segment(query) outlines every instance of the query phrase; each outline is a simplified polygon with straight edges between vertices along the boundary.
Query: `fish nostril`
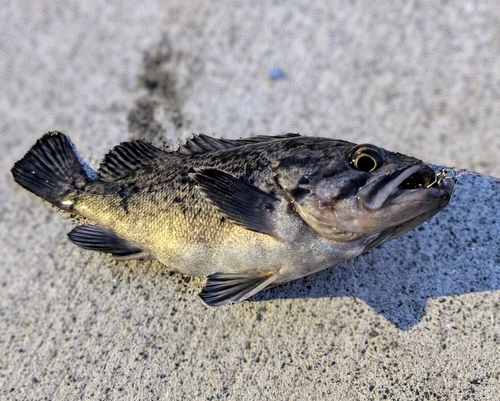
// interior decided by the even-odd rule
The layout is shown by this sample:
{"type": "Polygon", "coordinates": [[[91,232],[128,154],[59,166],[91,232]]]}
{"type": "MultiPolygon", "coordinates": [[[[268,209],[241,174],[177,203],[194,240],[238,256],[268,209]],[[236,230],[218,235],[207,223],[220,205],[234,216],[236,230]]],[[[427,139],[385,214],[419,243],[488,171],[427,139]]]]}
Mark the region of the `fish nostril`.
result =
{"type": "Polygon", "coordinates": [[[303,185],[299,185],[299,186],[292,190],[290,192],[291,197],[296,201],[302,200],[302,199],[311,194],[311,190],[308,188],[304,188],[304,186],[303,185]]]}

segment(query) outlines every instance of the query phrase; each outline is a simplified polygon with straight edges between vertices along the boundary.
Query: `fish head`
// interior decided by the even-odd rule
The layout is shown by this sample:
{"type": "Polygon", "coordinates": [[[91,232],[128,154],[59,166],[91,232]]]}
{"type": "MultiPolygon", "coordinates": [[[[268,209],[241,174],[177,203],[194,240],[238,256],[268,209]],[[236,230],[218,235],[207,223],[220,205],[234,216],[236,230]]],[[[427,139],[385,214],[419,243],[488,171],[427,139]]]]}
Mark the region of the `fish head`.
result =
{"type": "Polygon", "coordinates": [[[412,157],[388,151],[370,144],[355,145],[351,143],[337,141],[334,145],[327,142],[316,149],[305,149],[292,156],[275,163],[274,176],[284,195],[305,222],[322,237],[334,241],[346,242],[363,238],[369,239],[368,249],[404,233],[427,220],[448,204],[456,182],[455,177],[444,172],[436,173],[430,165],[412,157]]]}

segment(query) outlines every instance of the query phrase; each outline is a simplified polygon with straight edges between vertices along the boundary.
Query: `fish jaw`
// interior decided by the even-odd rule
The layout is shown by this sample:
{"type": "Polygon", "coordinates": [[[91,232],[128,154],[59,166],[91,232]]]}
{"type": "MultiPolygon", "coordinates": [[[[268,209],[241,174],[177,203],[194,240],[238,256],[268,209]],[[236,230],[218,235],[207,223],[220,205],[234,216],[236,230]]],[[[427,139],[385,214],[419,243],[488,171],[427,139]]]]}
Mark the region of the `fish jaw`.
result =
{"type": "Polygon", "coordinates": [[[456,183],[455,176],[440,176],[444,173],[435,174],[432,168],[426,164],[418,164],[379,178],[362,187],[356,194],[356,198],[366,209],[376,212],[384,210],[385,214],[398,213],[398,211],[393,208],[408,209],[413,206],[420,210],[420,205],[426,205],[433,210],[436,206],[440,210],[449,203],[456,183]]]}
{"type": "Polygon", "coordinates": [[[357,192],[356,197],[368,210],[378,210],[391,198],[397,200],[407,195],[416,193],[422,194],[421,188],[426,188],[430,183],[434,177],[434,172],[427,165],[421,164],[417,164],[403,170],[398,170],[378,178],[372,181],[363,187],[357,192]],[[420,183],[416,185],[418,188],[411,189],[410,192],[399,188],[405,181],[418,173],[421,178],[420,183]]]}
{"type": "Polygon", "coordinates": [[[328,193],[321,188],[321,182],[317,183],[310,196],[306,196],[302,201],[295,204],[300,215],[320,236],[335,241],[352,241],[379,233],[381,238],[383,233],[391,232],[386,241],[393,238],[424,222],[445,207],[451,198],[456,182],[456,177],[440,173],[436,174],[428,164],[418,163],[377,176],[369,180],[350,196],[332,202],[328,197],[328,193]]]}

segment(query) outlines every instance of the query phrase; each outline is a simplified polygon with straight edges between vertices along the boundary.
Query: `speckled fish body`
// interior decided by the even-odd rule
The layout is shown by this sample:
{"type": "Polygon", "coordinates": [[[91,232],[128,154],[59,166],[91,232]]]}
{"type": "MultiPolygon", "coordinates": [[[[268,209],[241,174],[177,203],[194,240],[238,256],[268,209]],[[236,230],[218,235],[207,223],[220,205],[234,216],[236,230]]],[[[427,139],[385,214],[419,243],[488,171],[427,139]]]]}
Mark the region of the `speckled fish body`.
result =
{"type": "Polygon", "coordinates": [[[455,178],[436,174],[429,166],[414,158],[384,150],[372,145],[357,145],[340,140],[292,135],[234,140],[217,139],[202,135],[195,136],[175,152],[168,152],[141,141],[122,143],[107,154],[97,171],[93,171],[78,155],[69,138],[57,131],[43,136],[12,170],[15,179],[20,185],[61,209],[83,217],[92,223],[76,227],[69,235],[71,241],[82,248],[112,253],[116,257],[135,259],[156,258],[174,272],[208,278],[201,295],[206,304],[217,306],[246,299],[266,287],[305,276],[356,256],[411,229],[434,215],[449,202],[455,183],[455,178]]]}

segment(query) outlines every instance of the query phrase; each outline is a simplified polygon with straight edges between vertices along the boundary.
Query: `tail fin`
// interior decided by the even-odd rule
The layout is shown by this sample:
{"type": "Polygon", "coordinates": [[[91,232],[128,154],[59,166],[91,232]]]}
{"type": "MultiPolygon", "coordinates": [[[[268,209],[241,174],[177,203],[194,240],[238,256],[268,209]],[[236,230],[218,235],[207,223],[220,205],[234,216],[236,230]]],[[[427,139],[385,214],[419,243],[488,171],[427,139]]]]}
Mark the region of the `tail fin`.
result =
{"type": "Polygon", "coordinates": [[[16,162],[11,171],[16,182],[29,191],[60,208],[67,209],[62,203],[66,194],[88,180],[94,178],[95,173],[77,154],[73,144],[67,136],[59,132],[49,132],[39,139],[35,144],[20,161],[16,162]]]}

